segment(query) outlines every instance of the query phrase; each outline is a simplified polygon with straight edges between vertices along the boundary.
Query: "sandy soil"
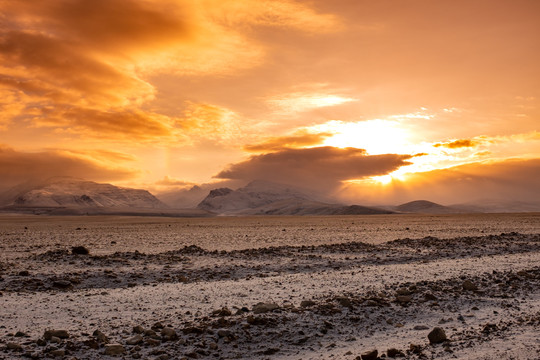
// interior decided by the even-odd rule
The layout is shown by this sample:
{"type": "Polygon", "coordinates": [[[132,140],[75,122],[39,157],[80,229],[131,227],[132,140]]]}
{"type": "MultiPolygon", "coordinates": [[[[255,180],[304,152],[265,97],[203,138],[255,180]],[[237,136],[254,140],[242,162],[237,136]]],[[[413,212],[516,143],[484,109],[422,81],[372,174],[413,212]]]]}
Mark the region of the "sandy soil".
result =
{"type": "Polygon", "coordinates": [[[94,359],[111,358],[178,359],[184,358],[263,359],[355,359],[376,348],[379,359],[393,355],[414,359],[540,359],[540,218],[538,214],[521,215],[444,216],[297,218],[150,219],[116,218],[0,218],[1,252],[0,263],[0,358],[38,358],[94,359]],[[428,334],[438,326],[447,336],[430,345],[428,334]],[[91,254],[72,254],[72,246],[84,245],[91,254]],[[254,245],[251,235],[265,240],[254,245]]]}

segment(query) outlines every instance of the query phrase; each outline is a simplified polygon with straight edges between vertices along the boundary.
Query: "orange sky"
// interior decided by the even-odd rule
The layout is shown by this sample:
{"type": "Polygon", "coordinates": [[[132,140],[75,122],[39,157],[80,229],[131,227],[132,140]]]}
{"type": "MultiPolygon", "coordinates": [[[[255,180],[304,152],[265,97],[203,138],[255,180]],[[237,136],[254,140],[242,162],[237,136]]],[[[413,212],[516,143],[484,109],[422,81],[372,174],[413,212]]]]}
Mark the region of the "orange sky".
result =
{"type": "Polygon", "coordinates": [[[240,183],[259,178],[308,186],[348,201],[374,203],[412,200],[421,197],[452,203],[476,198],[505,197],[511,199],[540,201],[537,179],[540,174],[540,2],[536,0],[459,0],[445,1],[327,0],[304,1],[282,0],[78,0],[16,1],[0,0],[0,155],[1,189],[33,178],[66,175],[148,189],[158,193],[196,184],[232,179],[240,183]]]}

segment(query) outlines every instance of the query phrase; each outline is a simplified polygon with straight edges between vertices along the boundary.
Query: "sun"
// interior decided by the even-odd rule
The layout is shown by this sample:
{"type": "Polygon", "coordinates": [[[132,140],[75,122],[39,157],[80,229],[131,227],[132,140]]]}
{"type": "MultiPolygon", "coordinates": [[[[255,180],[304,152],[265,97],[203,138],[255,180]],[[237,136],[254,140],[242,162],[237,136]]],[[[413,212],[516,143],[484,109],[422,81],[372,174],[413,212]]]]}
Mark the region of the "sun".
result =
{"type": "Polygon", "coordinates": [[[410,149],[409,132],[400,125],[399,121],[393,120],[374,119],[360,122],[355,122],[331,121],[321,125],[316,126],[318,131],[328,132],[334,134],[323,142],[323,145],[343,148],[352,147],[365,149],[371,155],[394,153],[407,153],[410,149]]]}

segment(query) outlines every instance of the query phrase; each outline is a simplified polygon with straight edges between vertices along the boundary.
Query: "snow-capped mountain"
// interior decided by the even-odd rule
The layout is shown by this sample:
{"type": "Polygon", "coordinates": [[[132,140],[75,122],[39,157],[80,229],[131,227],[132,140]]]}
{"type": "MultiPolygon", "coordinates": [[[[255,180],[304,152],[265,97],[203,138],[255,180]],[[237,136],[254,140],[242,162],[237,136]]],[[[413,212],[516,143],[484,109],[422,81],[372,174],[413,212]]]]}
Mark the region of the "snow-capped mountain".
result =
{"type": "Polygon", "coordinates": [[[241,188],[234,190],[227,188],[220,188],[212,190],[204,200],[198,204],[198,208],[223,215],[336,215],[373,214],[392,213],[390,211],[373,208],[362,207],[357,205],[347,206],[340,204],[333,204],[320,201],[316,194],[311,194],[287,185],[258,180],[256,180],[241,188]]]}
{"type": "Polygon", "coordinates": [[[66,177],[55,177],[47,180],[39,184],[23,186],[11,190],[6,205],[21,207],[54,207],[77,208],[126,208],[159,209],[168,207],[146,190],[117,187],[117,186],[78,179],[66,177]]]}

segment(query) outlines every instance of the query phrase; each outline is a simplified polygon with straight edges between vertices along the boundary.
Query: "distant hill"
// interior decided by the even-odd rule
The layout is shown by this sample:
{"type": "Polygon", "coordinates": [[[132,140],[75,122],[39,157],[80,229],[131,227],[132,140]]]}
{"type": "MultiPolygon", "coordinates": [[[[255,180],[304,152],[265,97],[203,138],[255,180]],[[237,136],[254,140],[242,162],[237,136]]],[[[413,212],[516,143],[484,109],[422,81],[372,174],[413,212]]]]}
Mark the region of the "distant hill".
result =
{"type": "Polygon", "coordinates": [[[23,184],[13,188],[0,196],[0,212],[34,214],[61,215],[129,215],[152,216],[190,217],[212,216],[213,215],[203,210],[194,209],[188,210],[176,210],[170,209],[146,190],[126,188],[68,177],[56,177],[43,181],[23,184]]]}
{"type": "Polygon", "coordinates": [[[11,205],[21,207],[49,207],[86,208],[137,208],[160,209],[167,208],[167,206],[145,190],[118,187],[110,184],[103,184],[85,180],[66,177],[55,177],[38,184],[21,187],[16,188],[10,192],[10,198],[5,199],[7,205],[11,205]]]}
{"type": "Polygon", "coordinates": [[[441,205],[430,201],[424,200],[416,200],[399,205],[395,207],[395,211],[406,213],[422,213],[441,214],[445,214],[458,213],[462,211],[451,207],[441,205]]]}
{"type": "Polygon", "coordinates": [[[234,190],[227,188],[220,188],[211,190],[206,198],[198,204],[198,208],[223,215],[345,215],[368,214],[383,214],[392,213],[391,211],[354,205],[350,206],[326,203],[318,200],[315,196],[289,186],[265,181],[253,181],[244,187],[234,190]]]}

